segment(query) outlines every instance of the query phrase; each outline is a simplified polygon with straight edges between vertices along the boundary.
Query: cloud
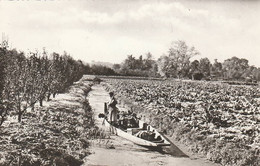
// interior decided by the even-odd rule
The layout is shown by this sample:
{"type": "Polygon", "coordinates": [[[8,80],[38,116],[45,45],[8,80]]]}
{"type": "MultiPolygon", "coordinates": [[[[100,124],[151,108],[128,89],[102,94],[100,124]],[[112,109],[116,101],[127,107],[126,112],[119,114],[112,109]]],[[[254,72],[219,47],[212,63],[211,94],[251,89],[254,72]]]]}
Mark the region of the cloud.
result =
{"type": "Polygon", "coordinates": [[[63,2],[57,1],[40,3],[34,2],[21,2],[13,3],[0,1],[0,32],[6,32],[14,42],[15,46],[23,48],[47,47],[53,50],[66,50],[78,58],[89,61],[94,60],[105,59],[111,62],[125,58],[127,54],[143,54],[148,51],[152,52],[157,57],[167,52],[171,42],[175,40],[185,40],[188,45],[193,45],[201,52],[203,57],[208,57],[212,59],[219,57],[241,56],[256,57],[258,50],[260,34],[259,30],[260,26],[255,16],[259,14],[258,8],[251,6],[249,10],[240,4],[236,3],[230,3],[229,7],[222,3],[209,3],[203,2],[194,4],[180,1],[149,1],[127,2],[113,1],[114,3],[104,1],[100,2],[92,1],[63,2]],[[234,8],[237,11],[230,11],[234,8]]]}
{"type": "MultiPolygon", "coordinates": [[[[63,6],[61,10],[53,8],[50,10],[44,5],[41,9],[39,4],[36,4],[36,7],[24,4],[17,5],[22,10],[18,11],[10,6],[7,6],[8,11],[4,11],[2,15],[6,15],[6,18],[12,18],[6,22],[11,23],[11,26],[17,25],[17,27],[34,29],[37,28],[47,29],[72,28],[84,28],[94,26],[97,28],[104,28],[107,26],[114,26],[114,27],[126,24],[129,28],[134,27],[138,24],[141,28],[144,23],[150,22],[150,25],[157,27],[168,26],[174,26],[188,31],[192,31],[194,26],[202,24],[204,25],[205,20],[210,20],[215,25],[219,24],[221,26],[236,26],[236,20],[228,20],[223,16],[216,16],[212,15],[206,10],[190,9],[178,2],[168,3],[158,2],[154,2],[141,5],[126,11],[121,10],[112,12],[100,11],[95,12],[81,8],[79,9],[72,5],[63,6]],[[14,19],[19,15],[21,19],[14,19]]],[[[149,28],[149,24],[146,28],[149,28]]]]}

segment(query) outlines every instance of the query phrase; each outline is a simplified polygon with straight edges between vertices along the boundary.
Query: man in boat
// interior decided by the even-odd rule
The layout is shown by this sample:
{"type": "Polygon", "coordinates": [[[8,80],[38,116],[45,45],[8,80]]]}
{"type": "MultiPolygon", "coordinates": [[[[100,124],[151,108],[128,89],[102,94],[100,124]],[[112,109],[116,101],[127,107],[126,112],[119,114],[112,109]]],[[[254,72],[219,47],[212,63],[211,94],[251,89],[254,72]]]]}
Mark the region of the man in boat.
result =
{"type": "Polygon", "coordinates": [[[109,111],[108,121],[112,123],[116,123],[117,121],[118,108],[116,107],[117,101],[114,96],[114,93],[113,92],[109,92],[110,100],[110,102],[108,104],[108,113],[109,111]]]}

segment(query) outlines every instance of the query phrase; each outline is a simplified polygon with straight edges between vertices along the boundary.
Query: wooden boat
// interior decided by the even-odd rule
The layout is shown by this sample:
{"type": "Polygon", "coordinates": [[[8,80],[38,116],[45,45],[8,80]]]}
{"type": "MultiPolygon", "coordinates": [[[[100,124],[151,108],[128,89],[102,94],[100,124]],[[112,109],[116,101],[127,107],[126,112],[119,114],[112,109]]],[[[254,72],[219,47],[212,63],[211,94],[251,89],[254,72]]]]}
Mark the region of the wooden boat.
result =
{"type": "MultiPolygon", "coordinates": [[[[171,145],[169,141],[161,134],[154,128],[146,123],[142,122],[144,121],[139,120],[139,127],[137,128],[128,128],[125,130],[116,127],[108,122],[106,118],[105,118],[103,123],[112,133],[117,135],[130,141],[138,145],[144,146],[147,147],[156,147],[169,146],[171,145]],[[148,140],[138,137],[136,134],[144,132],[154,133],[154,138],[159,138],[161,139],[153,140],[148,140]]],[[[105,106],[106,108],[106,105],[105,106]]]]}

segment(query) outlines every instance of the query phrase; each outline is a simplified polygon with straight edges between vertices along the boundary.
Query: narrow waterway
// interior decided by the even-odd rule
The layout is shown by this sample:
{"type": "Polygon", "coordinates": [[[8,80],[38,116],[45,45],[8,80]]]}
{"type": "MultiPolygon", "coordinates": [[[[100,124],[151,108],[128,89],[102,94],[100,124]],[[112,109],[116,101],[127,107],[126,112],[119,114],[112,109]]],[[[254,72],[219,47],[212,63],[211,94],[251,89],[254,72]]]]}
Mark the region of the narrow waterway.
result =
{"type": "MultiPolygon", "coordinates": [[[[158,165],[181,166],[215,166],[217,165],[203,159],[198,159],[194,160],[184,154],[177,146],[173,145],[168,149],[166,153],[162,153],[157,151],[150,150],[146,148],[137,145],[127,140],[120,137],[114,135],[110,135],[110,139],[96,140],[92,142],[90,149],[92,154],[87,157],[87,163],[84,165],[100,165],[117,166],[128,165],[126,166],[134,165],[143,166],[152,165],[150,166],[158,165]]],[[[104,109],[104,102],[108,102],[109,100],[108,92],[100,85],[94,85],[88,96],[89,102],[94,111],[95,118],[97,126],[101,128],[105,127],[102,125],[103,119],[98,118],[98,113],[103,113],[104,109]]],[[[120,110],[124,108],[118,106],[120,110]]]]}

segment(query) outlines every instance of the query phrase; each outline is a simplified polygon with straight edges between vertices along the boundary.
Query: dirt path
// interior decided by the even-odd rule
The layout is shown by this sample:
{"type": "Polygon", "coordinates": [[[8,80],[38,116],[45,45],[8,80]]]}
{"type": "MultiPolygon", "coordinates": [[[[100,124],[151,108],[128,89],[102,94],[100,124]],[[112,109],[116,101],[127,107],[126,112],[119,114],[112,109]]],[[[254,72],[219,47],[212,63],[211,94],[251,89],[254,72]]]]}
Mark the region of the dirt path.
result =
{"type": "MultiPolygon", "coordinates": [[[[106,165],[110,166],[125,165],[129,166],[134,165],[140,165],[144,166],[149,165],[158,165],[181,166],[216,166],[216,164],[211,163],[203,159],[190,159],[194,156],[186,157],[179,157],[186,155],[174,145],[169,149],[168,148],[169,153],[161,153],[154,151],[148,149],[134,144],[127,140],[117,136],[111,136],[110,139],[99,140],[95,140],[92,144],[90,149],[92,154],[87,157],[87,163],[84,165],[106,165]]],[[[104,103],[110,100],[107,92],[105,90],[101,85],[94,85],[90,93],[88,98],[91,106],[94,109],[96,122],[99,127],[104,128],[102,125],[102,120],[97,117],[99,113],[103,113],[104,103]]],[[[120,110],[121,109],[119,105],[120,110]]]]}

